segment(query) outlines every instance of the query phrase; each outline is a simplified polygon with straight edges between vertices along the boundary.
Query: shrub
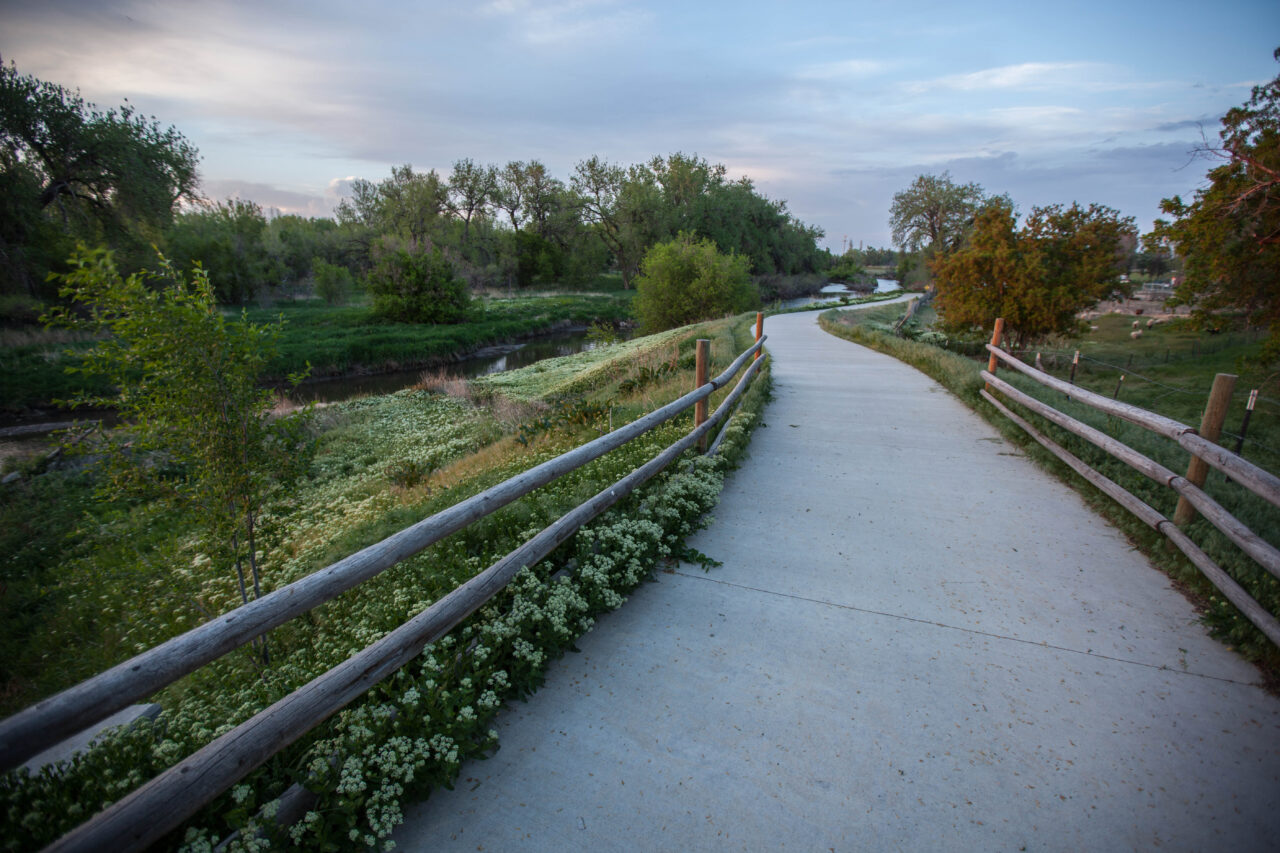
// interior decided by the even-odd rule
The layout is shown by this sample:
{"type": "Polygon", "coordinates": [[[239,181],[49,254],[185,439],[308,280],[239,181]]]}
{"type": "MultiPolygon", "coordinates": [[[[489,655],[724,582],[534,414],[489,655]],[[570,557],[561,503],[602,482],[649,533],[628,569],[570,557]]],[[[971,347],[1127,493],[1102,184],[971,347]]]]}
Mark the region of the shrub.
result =
{"type": "Polygon", "coordinates": [[[646,331],[651,333],[686,325],[697,321],[750,310],[759,307],[759,297],[751,283],[749,274],[750,258],[732,253],[725,256],[711,240],[694,241],[693,236],[683,233],[675,239],[657,244],[648,251],[641,265],[641,273],[636,282],[635,310],[646,331]]]}
{"type": "Polygon", "coordinates": [[[346,267],[329,263],[320,258],[314,258],[312,268],[312,274],[315,285],[316,294],[329,305],[339,305],[344,304],[348,296],[354,288],[354,281],[350,272],[346,267]]]}
{"type": "Polygon", "coordinates": [[[389,320],[424,323],[456,323],[464,320],[470,302],[465,282],[458,277],[452,264],[437,248],[426,252],[416,246],[405,248],[385,244],[376,254],[376,262],[367,279],[367,285],[373,299],[375,313],[389,320]]]}

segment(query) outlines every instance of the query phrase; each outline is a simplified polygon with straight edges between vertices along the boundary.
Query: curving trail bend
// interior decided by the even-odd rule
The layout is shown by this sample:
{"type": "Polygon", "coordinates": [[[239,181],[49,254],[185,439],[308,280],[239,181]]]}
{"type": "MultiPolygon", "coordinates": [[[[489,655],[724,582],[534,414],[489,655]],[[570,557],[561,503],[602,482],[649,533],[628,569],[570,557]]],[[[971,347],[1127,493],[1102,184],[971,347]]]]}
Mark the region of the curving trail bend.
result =
{"type": "Polygon", "coordinates": [[[713,525],[690,544],[725,564],[706,573],[694,565],[659,575],[579,642],[582,652],[555,662],[541,691],[499,715],[502,748],[491,760],[465,765],[458,786],[412,808],[395,839],[407,850],[1131,850],[1266,850],[1280,838],[1280,701],[1257,686],[1258,672],[1208,636],[1171,583],[1065,486],[1039,470],[933,381],[900,362],[820,332],[813,312],[768,319],[776,392],[744,466],[730,477],[713,525]]]}

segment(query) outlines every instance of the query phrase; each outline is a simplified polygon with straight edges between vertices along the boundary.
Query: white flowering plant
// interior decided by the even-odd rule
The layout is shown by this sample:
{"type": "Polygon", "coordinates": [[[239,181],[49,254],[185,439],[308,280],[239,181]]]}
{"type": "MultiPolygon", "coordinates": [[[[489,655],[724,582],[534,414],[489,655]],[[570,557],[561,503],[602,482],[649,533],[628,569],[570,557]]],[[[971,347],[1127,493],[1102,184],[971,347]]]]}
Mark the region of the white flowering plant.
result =
{"type": "MultiPolygon", "coordinates": [[[[484,757],[498,746],[491,724],[503,703],[536,690],[550,662],[571,648],[601,614],[618,606],[664,561],[683,552],[683,539],[706,522],[730,465],[744,452],[767,395],[767,371],[745,396],[717,458],[687,454],[640,490],[589,524],[542,562],[522,570],[507,587],[420,656],[289,748],[268,760],[163,842],[162,847],[207,850],[225,840],[232,850],[386,848],[406,802],[453,783],[464,760],[484,757]],[[311,801],[301,819],[284,826],[278,820],[279,798],[294,784],[304,786],[311,801]]],[[[102,739],[96,747],[32,776],[21,771],[0,777],[0,807],[10,828],[0,846],[14,851],[43,845],[169,766],[379,638],[609,484],[613,484],[687,432],[687,422],[665,425],[477,522],[357,588],[272,632],[276,658],[269,668],[246,667],[245,655],[230,654],[160,693],[161,718],[102,739]]],[[[558,454],[595,434],[592,424],[565,422],[523,449],[481,405],[439,395],[408,391],[331,406],[315,463],[292,510],[275,520],[286,534],[268,563],[278,567],[268,586],[284,585],[411,523],[558,454]],[[391,487],[384,474],[387,458],[410,459],[433,470],[434,489],[391,487]]],[[[235,588],[197,580],[200,555],[179,543],[161,552],[175,559],[174,573],[216,613],[234,606],[235,588]]],[[[741,318],[695,331],[712,339],[723,363],[747,345],[747,322],[741,318]]],[[[175,626],[147,616],[128,634],[143,647],[161,641],[175,626]]],[[[616,403],[615,418],[663,402],[652,386],[616,403]]],[[[598,371],[594,394],[608,394],[630,367],[598,371]]],[[[687,389],[688,377],[677,377],[664,392],[672,399],[687,389]]],[[[122,614],[137,615],[140,605],[117,604],[122,614]]]]}

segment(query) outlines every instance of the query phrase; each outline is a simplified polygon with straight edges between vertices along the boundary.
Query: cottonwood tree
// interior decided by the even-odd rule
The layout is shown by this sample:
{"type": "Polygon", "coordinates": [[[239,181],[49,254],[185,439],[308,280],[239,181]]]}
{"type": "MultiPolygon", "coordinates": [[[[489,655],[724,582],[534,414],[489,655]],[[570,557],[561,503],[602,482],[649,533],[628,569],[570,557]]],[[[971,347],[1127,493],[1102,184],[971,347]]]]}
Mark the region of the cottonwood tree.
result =
{"type": "Polygon", "coordinates": [[[336,211],[337,220],[341,224],[364,232],[359,241],[366,257],[376,237],[392,235],[417,243],[439,239],[444,214],[449,208],[449,188],[434,170],[417,173],[410,164],[392,168],[391,176],[376,183],[362,178],[352,181],[351,195],[340,202],[336,211]]]}
{"type": "Polygon", "coordinates": [[[1054,333],[1071,333],[1078,328],[1077,314],[1117,291],[1126,253],[1126,240],[1137,234],[1132,220],[1103,205],[1035,207],[1020,230],[1012,208],[1002,201],[989,204],[979,212],[966,245],[933,261],[937,289],[935,303],[943,328],[952,331],[990,329],[996,317],[1004,317],[1006,333],[1015,349],[1054,333]]]}
{"type": "Polygon", "coordinates": [[[146,235],[168,226],[179,202],[198,200],[197,151],[174,127],[162,127],[154,117],[142,116],[129,104],[103,111],[83,99],[78,92],[19,73],[14,65],[0,65],[0,188],[8,198],[0,208],[0,286],[7,290],[22,288],[35,295],[50,266],[47,252],[42,254],[40,242],[59,232],[81,239],[108,243],[133,252],[155,239],[146,235]]]}
{"type": "Polygon", "coordinates": [[[464,223],[463,240],[464,247],[469,241],[471,225],[474,219],[485,214],[497,191],[497,174],[494,166],[482,166],[475,164],[469,157],[454,162],[448,183],[448,202],[450,210],[464,223]]]}
{"type": "Polygon", "coordinates": [[[571,183],[581,202],[582,215],[585,221],[595,226],[597,233],[613,255],[615,264],[622,276],[624,288],[630,288],[647,249],[665,235],[661,220],[662,203],[661,190],[652,172],[645,166],[637,165],[627,168],[609,163],[595,156],[577,164],[571,183]]]}
{"type": "Polygon", "coordinates": [[[908,188],[894,195],[890,210],[890,222],[894,243],[910,252],[923,252],[925,261],[942,253],[954,250],[962,244],[979,211],[985,205],[997,200],[1012,208],[1012,203],[1007,196],[990,197],[978,183],[956,184],[945,170],[941,175],[919,174],[908,188]]]}
{"type": "MultiPolygon", "coordinates": [[[[1171,243],[1184,262],[1185,279],[1174,295],[1174,303],[1191,305],[1201,321],[1223,308],[1243,311],[1250,325],[1270,329],[1262,355],[1265,362],[1280,359],[1280,75],[1266,84],[1254,87],[1247,103],[1229,110],[1222,119],[1221,146],[1203,151],[1222,162],[1208,173],[1209,186],[1196,192],[1190,204],[1176,196],[1162,202],[1162,210],[1174,217],[1173,222],[1158,220],[1151,238],[1171,243]]],[[[1274,54],[1280,61],[1280,48],[1274,54]]]]}
{"type": "MultiPolygon", "coordinates": [[[[261,326],[222,316],[208,274],[197,265],[188,278],[161,257],[159,271],[120,276],[110,251],[80,251],[70,259],[70,271],[61,277],[61,294],[69,303],[48,315],[48,321],[110,334],[84,355],[82,372],[107,378],[119,391],[110,397],[83,396],[75,402],[116,407],[123,425],[109,434],[101,492],[108,497],[137,494],[164,499],[188,518],[203,551],[216,567],[234,567],[241,601],[262,595],[263,518],[308,468],[314,446],[307,429],[311,409],[273,418],[274,394],[257,382],[275,347],[279,326],[261,326]]],[[[265,638],[258,644],[263,661],[267,662],[265,638]]]]}

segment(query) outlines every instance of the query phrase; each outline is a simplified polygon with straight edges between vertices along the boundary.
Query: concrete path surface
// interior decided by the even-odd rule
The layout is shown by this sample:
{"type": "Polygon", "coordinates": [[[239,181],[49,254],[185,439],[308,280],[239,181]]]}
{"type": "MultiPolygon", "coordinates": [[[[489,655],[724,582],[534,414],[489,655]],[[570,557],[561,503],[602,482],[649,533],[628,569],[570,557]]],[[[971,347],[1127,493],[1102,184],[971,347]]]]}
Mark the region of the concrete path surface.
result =
{"type": "Polygon", "coordinates": [[[690,544],[725,564],[706,573],[694,565],[659,575],[579,642],[582,652],[553,663],[543,690],[499,715],[502,748],[491,760],[465,765],[458,786],[410,809],[396,840],[406,850],[1264,850],[1280,845],[1280,702],[1257,687],[1258,672],[1208,636],[1171,583],[1065,486],[1043,473],[934,382],[907,365],[821,332],[811,312],[768,319],[776,391],[746,462],[728,481],[714,523],[690,544]]]}

